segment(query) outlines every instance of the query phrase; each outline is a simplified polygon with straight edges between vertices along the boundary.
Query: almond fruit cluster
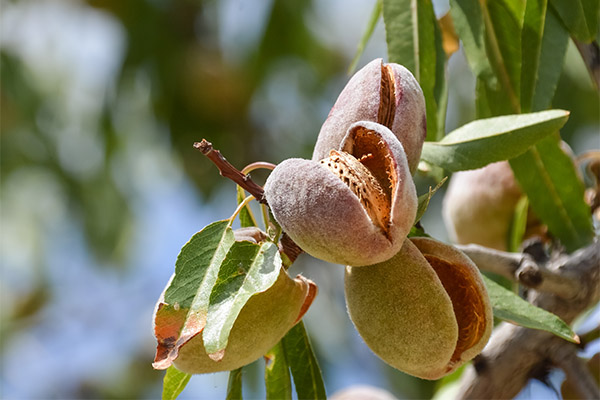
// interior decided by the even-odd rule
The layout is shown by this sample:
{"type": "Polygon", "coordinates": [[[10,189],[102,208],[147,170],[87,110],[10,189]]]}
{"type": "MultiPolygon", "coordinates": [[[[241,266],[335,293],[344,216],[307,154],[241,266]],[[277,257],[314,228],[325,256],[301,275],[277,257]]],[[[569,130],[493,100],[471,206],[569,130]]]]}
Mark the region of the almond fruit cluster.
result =
{"type": "MultiPolygon", "coordinates": [[[[468,257],[453,247],[429,238],[407,238],[416,218],[418,200],[412,174],[416,171],[426,133],[425,102],[421,88],[411,73],[402,66],[377,59],[371,62],[353,76],[341,93],[319,133],[312,159],[288,159],[278,165],[269,176],[264,188],[265,197],[276,220],[288,236],[308,254],[328,262],[345,265],[345,293],[348,312],[358,332],[372,351],[388,364],[411,375],[426,379],[437,379],[453,371],[479,353],[487,343],[492,329],[492,312],[487,292],[477,268],[468,257]]],[[[176,368],[189,373],[205,373],[236,369],[259,358],[278,342],[305,313],[316,293],[316,285],[300,276],[293,280],[282,267],[276,283],[264,292],[255,294],[242,309],[232,329],[225,355],[217,362],[206,353],[201,332],[181,346],[174,362],[176,368]]],[[[246,237],[248,233],[239,231],[235,239],[259,242],[267,237],[246,237]]]]}
{"type": "Polygon", "coordinates": [[[477,268],[469,258],[454,247],[429,238],[407,238],[416,217],[418,201],[412,174],[416,171],[426,133],[425,101],[420,87],[412,74],[402,66],[377,59],[371,62],[353,76],[341,93],[320,131],[311,160],[289,159],[279,164],[268,178],[265,187],[265,197],[275,218],[285,232],[307,253],[328,262],[345,265],[345,292],[348,312],[358,332],[372,351],[388,364],[411,375],[426,379],[437,379],[451,372],[481,352],[490,336],[493,323],[492,312],[487,292],[477,268]]]}

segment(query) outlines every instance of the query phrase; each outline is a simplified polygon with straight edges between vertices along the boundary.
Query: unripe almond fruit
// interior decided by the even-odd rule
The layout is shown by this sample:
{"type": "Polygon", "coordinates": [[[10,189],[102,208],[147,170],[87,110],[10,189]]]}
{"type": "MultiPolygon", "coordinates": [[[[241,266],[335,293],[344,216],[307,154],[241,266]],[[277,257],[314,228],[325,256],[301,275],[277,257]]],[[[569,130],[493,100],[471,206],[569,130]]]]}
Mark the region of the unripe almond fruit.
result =
{"type": "Polygon", "coordinates": [[[319,162],[310,160],[288,159],[277,166],[268,178],[265,187],[265,197],[277,221],[292,240],[305,251],[313,256],[329,262],[356,266],[373,264],[390,258],[399,250],[414,221],[417,205],[416,192],[402,145],[389,129],[380,124],[362,121],[351,126],[339,146],[319,162]]]}
{"type": "MultiPolygon", "coordinates": [[[[451,240],[455,243],[462,244],[477,244],[503,251],[507,250],[511,225],[517,204],[523,195],[507,160],[490,164],[480,169],[457,172],[453,174],[444,198],[442,209],[443,218],[451,240]]],[[[530,237],[535,235],[544,237],[546,229],[540,222],[538,218],[529,211],[525,237],[530,237]]]]}
{"type": "Polygon", "coordinates": [[[348,312],[358,332],[372,351],[388,364],[406,373],[425,379],[438,379],[450,373],[479,353],[488,341],[493,324],[492,313],[487,292],[476,266],[466,255],[446,244],[427,238],[412,238],[406,240],[400,252],[387,261],[365,268],[346,267],[345,280],[345,292],[348,312]]]}
{"type": "Polygon", "coordinates": [[[409,70],[398,64],[392,63],[384,64],[380,58],[372,61],[356,73],[350,80],[340,94],[321,129],[314,150],[312,159],[317,161],[328,157],[330,149],[338,149],[349,127],[357,121],[370,121],[379,123],[390,129],[402,143],[407,156],[408,164],[412,174],[416,170],[426,135],[426,115],[424,95],[417,81],[409,70]]]}
{"type": "MultiPolygon", "coordinates": [[[[316,296],[317,288],[313,282],[299,275],[294,279],[290,278],[282,267],[275,283],[268,289],[251,297],[242,309],[234,324],[222,359],[215,361],[208,356],[204,346],[202,332],[197,334],[179,348],[178,356],[174,361],[175,367],[181,371],[191,374],[210,373],[237,369],[254,361],[262,356],[282,339],[285,334],[300,320],[316,296]]],[[[155,313],[163,300],[164,292],[155,313]]]]}

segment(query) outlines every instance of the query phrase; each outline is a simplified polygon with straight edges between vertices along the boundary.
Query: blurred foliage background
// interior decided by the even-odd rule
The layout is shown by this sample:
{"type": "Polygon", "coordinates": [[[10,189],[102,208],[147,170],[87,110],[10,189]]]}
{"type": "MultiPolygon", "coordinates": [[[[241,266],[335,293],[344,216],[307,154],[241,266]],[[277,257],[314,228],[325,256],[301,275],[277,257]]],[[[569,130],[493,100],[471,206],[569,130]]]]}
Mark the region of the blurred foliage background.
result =
{"type": "MultiPolygon", "coordinates": [[[[73,0],[5,1],[0,2],[1,143],[0,196],[1,203],[0,356],[2,360],[1,398],[159,398],[163,372],[151,369],[155,345],[151,328],[153,305],[172,272],[179,249],[202,226],[230,215],[235,205],[235,185],[220,177],[213,165],[192,148],[192,143],[205,137],[238,168],[259,160],[277,163],[288,157],[310,157],[319,128],[348,78],[346,72],[373,7],[373,1],[213,0],[73,0]]],[[[414,379],[390,368],[373,356],[355,333],[345,312],[341,267],[331,266],[303,255],[292,269],[316,281],[321,291],[306,320],[320,360],[329,394],[351,384],[366,383],[386,388],[401,398],[430,398],[439,384],[414,379]]],[[[598,147],[599,99],[574,46],[570,46],[554,107],[571,110],[571,118],[561,133],[577,153],[598,147]]],[[[449,60],[450,96],[447,129],[451,130],[474,118],[474,80],[460,51],[449,60]]],[[[194,377],[180,398],[225,398],[227,373],[194,377]]],[[[447,240],[439,210],[442,194],[437,194],[422,224],[436,238],[447,240]]],[[[387,55],[381,21],[358,65],[387,55]]],[[[247,397],[261,397],[263,366],[261,359],[246,371],[247,397]]],[[[418,193],[424,193],[433,181],[418,176],[418,193]]],[[[447,11],[447,1],[434,2],[439,17],[447,11]]],[[[261,183],[266,175],[259,173],[252,177],[261,183]]]]}

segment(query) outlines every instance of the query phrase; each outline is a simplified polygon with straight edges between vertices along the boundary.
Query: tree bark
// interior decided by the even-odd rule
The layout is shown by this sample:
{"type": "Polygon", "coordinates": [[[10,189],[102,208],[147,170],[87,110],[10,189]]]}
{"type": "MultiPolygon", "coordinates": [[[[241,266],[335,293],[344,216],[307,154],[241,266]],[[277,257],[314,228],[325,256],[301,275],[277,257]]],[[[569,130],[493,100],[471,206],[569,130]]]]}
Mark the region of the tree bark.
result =
{"type": "MultiPolygon", "coordinates": [[[[543,377],[543,371],[547,371],[550,366],[562,367],[568,375],[577,375],[578,389],[583,398],[600,398],[600,393],[587,368],[583,368],[576,355],[577,346],[561,339],[548,332],[526,328],[502,322],[495,330],[487,346],[466,370],[462,377],[458,397],[476,399],[505,399],[512,398],[518,394],[532,377],[543,377]]],[[[497,252],[493,250],[487,252],[479,246],[462,246],[463,251],[470,255],[482,270],[491,269],[526,285],[538,289],[528,289],[527,299],[533,304],[557,315],[569,324],[585,310],[600,300],[600,242],[596,242],[578,251],[570,256],[562,256],[542,264],[525,255],[516,256],[512,253],[497,252]],[[537,270],[536,279],[523,282],[522,265],[527,264],[529,269],[537,270]],[[494,254],[497,262],[494,267],[494,262],[494,254]]]]}

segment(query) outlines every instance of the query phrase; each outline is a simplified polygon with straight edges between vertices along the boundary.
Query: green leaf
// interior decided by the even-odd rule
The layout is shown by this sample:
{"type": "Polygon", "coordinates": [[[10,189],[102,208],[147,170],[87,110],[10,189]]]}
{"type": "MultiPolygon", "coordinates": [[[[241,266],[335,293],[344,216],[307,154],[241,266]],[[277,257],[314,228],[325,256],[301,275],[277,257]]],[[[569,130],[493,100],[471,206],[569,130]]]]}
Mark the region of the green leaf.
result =
{"type": "Polygon", "coordinates": [[[544,330],[573,343],[579,343],[579,338],[563,320],[551,313],[535,306],[521,298],[513,292],[506,289],[485,276],[481,275],[486,285],[493,309],[494,316],[498,318],[514,324],[533,329],[544,330]]]}
{"type": "Polygon", "coordinates": [[[550,106],[560,75],[568,43],[568,33],[552,12],[547,12],[547,0],[529,0],[526,4],[522,35],[521,101],[521,108],[522,112],[538,111],[546,109],[550,106]]]}
{"type": "Polygon", "coordinates": [[[227,346],[229,335],[236,319],[243,307],[254,294],[265,291],[275,283],[282,267],[282,262],[276,245],[270,241],[259,244],[244,241],[234,243],[224,260],[210,296],[210,302],[203,337],[206,352],[210,355],[220,354],[217,358],[222,357],[227,346]]]}
{"type": "MultiPolygon", "coordinates": [[[[542,68],[538,69],[536,81],[530,110],[524,111],[538,111],[547,109],[551,106],[561,73],[569,41],[569,36],[567,31],[557,18],[553,12],[546,12],[539,64],[542,68]]],[[[522,78],[522,83],[524,82],[524,78],[522,78]]]]}
{"type": "MultiPolygon", "coordinates": [[[[541,54],[542,41],[544,30],[545,18],[548,0],[527,0],[525,7],[525,11],[521,41],[522,50],[521,89],[521,111],[526,112],[531,111],[531,106],[535,86],[538,79],[539,61],[541,54]]],[[[544,65],[544,68],[551,67],[544,65]]]]}
{"type": "Polygon", "coordinates": [[[286,335],[283,340],[283,344],[287,361],[288,361],[294,381],[297,395],[299,399],[326,399],[326,394],[320,368],[311,346],[309,339],[302,321],[299,321],[286,335]]]}
{"type": "Polygon", "coordinates": [[[177,258],[175,269],[175,276],[165,294],[165,303],[170,304],[178,303],[180,308],[191,308],[195,311],[206,312],[208,305],[208,301],[212,287],[216,279],[218,270],[227,253],[234,242],[234,237],[229,220],[222,220],[210,224],[197,233],[185,244],[177,258]]]}
{"type": "Polygon", "coordinates": [[[196,234],[189,241],[182,249],[176,261],[175,274],[165,293],[164,301],[160,304],[155,317],[155,334],[158,342],[157,355],[153,364],[155,368],[162,369],[169,367],[178,354],[179,347],[204,329],[209,305],[210,294],[217,278],[219,269],[227,253],[235,241],[229,219],[212,223],[196,234]]]}
{"type": "Polygon", "coordinates": [[[429,129],[427,135],[427,139],[431,141],[437,141],[443,138],[445,134],[445,129],[447,109],[448,95],[447,66],[447,56],[443,46],[443,39],[441,29],[439,22],[435,19],[434,24],[434,33],[436,53],[436,68],[435,85],[433,91],[433,100],[437,107],[436,123],[437,131],[433,131],[433,128],[429,129]]]}
{"type": "MultiPolygon", "coordinates": [[[[256,227],[257,223],[255,218],[249,206],[247,205],[240,210],[239,217],[241,227],[256,227]]],[[[244,189],[237,185],[237,204],[241,204],[245,198],[245,193],[244,189]]]]}
{"type": "Polygon", "coordinates": [[[562,127],[568,118],[569,112],[562,110],[550,110],[536,113],[504,116],[478,120],[469,123],[455,130],[438,142],[425,142],[421,157],[426,161],[452,171],[466,170],[479,168],[493,162],[509,159],[525,152],[528,148],[541,139],[562,127]]]}
{"type": "Polygon", "coordinates": [[[377,0],[374,7],[367,25],[367,27],[358,45],[356,53],[347,71],[348,75],[353,74],[366,46],[373,33],[379,19],[382,13],[383,4],[383,0],[377,0]]]}
{"type": "Polygon", "coordinates": [[[424,229],[420,224],[416,224],[416,225],[412,227],[408,235],[407,236],[408,238],[415,237],[431,237],[430,235],[426,233],[424,229]]]}
{"type": "Polygon", "coordinates": [[[521,59],[521,23],[525,10],[524,6],[525,2],[506,0],[490,0],[482,2],[486,31],[486,44],[488,51],[488,56],[501,86],[496,96],[505,98],[502,101],[510,105],[512,113],[520,113],[520,79],[522,66],[521,59]]]}
{"type": "Polygon", "coordinates": [[[265,373],[266,395],[267,400],[292,399],[292,389],[291,378],[288,364],[285,356],[285,352],[282,341],[281,341],[267,352],[264,357],[265,359],[265,373]]]}
{"type": "Polygon", "coordinates": [[[238,368],[238,369],[230,371],[228,381],[226,400],[243,400],[242,393],[242,373],[243,367],[238,368]]]}
{"type": "Polygon", "coordinates": [[[192,376],[188,374],[177,370],[174,366],[170,366],[166,371],[163,381],[163,385],[162,400],[175,400],[184,389],[192,376]]]}
{"type": "Polygon", "coordinates": [[[438,128],[436,99],[434,94],[436,82],[437,69],[436,67],[437,59],[435,28],[436,21],[431,0],[383,0],[383,16],[385,24],[389,61],[403,65],[412,72],[422,88],[426,103],[428,136],[430,140],[437,137],[438,128]]]}
{"type": "Polygon", "coordinates": [[[511,224],[508,245],[508,251],[513,252],[518,252],[521,244],[523,242],[523,238],[526,231],[529,202],[527,196],[522,196],[516,205],[511,224]]]}
{"type": "Polygon", "coordinates": [[[414,223],[417,223],[421,219],[428,207],[430,200],[440,187],[444,184],[448,177],[444,177],[433,189],[430,186],[428,192],[418,197],[418,205],[416,217],[414,223]]]}
{"type": "Polygon", "coordinates": [[[590,211],[584,200],[584,187],[578,175],[572,159],[560,147],[560,140],[558,135],[553,135],[541,141],[524,154],[509,161],[514,173],[522,189],[526,194],[535,215],[539,217],[553,235],[559,238],[569,252],[573,251],[590,243],[593,239],[593,230],[590,211]]]}
{"type": "Polygon", "coordinates": [[[589,42],[593,40],[598,30],[598,18],[599,4],[598,0],[549,0],[552,6],[573,37],[584,42],[589,42]]]}
{"type": "Polygon", "coordinates": [[[478,79],[476,89],[476,114],[478,119],[496,116],[513,114],[518,107],[514,107],[501,86],[494,88],[489,87],[482,79],[478,79]]]}
{"type": "Polygon", "coordinates": [[[455,27],[456,31],[462,42],[466,57],[470,67],[476,77],[481,78],[491,87],[496,86],[496,79],[487,55],[485,43],[485,27],[483,13],[479,0],[450,0],[450,11],[455,27]]]}

